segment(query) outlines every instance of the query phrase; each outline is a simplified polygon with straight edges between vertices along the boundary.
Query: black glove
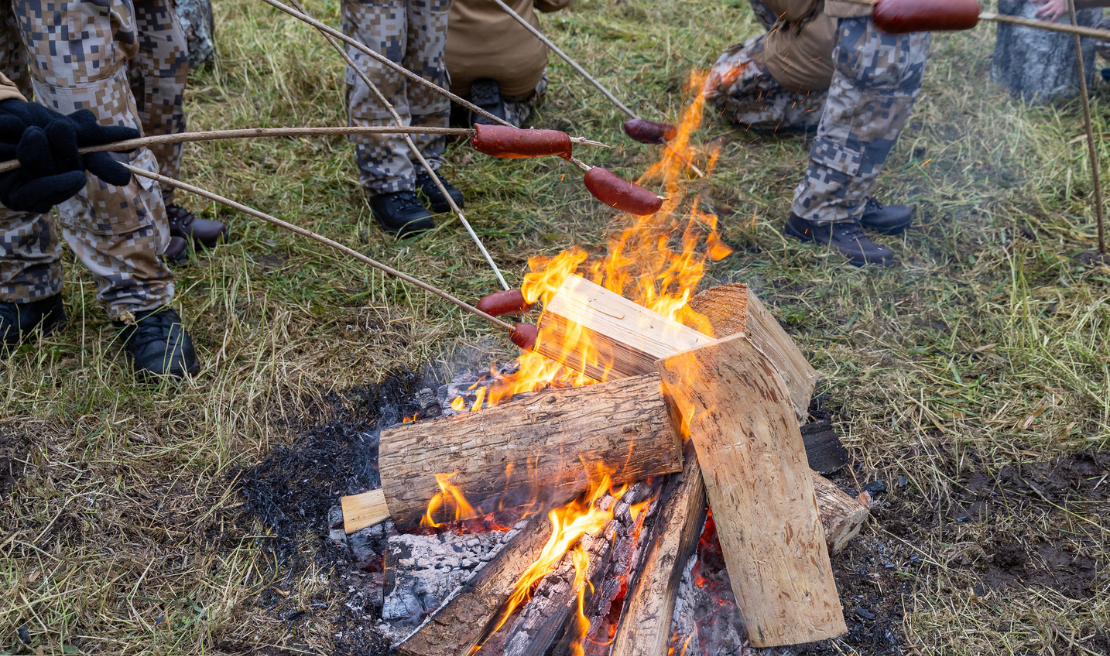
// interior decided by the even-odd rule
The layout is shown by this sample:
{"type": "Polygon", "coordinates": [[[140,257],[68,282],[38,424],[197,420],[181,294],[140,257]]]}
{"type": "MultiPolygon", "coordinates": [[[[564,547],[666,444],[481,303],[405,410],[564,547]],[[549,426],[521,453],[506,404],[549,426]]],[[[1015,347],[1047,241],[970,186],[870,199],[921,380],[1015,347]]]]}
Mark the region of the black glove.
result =
{"type": "Polygon", "coordinates": [[[79,155],[78,148],[100,145],[140,137],[140,131],[131,128],[99,125],[91,110],[80,110],[67,116],[38,104],[16,99],[0,101],[0,161],[18,159],[22,167],[0,175],[0,203],[15,211],[43,213],[79,192],[86,184],[86,170],[112,185],[122,186],[130,183],[131,173],[106,152],[79,155]]]}

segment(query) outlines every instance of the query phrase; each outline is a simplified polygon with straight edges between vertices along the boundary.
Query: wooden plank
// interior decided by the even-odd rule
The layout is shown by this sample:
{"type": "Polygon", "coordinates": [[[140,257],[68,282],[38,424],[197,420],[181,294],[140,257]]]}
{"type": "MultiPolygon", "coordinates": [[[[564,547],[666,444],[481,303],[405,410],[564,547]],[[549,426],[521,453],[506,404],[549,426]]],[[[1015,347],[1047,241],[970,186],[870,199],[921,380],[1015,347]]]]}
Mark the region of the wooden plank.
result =
{"type": "Polygon", "coordinates": [[[814,488],[794,410],[784,380],[767,356],[744,335],[735,335],[706,346],[658,361],[668,398],[688,420],[689,431],[696,450],[732,584],[752,646],[767,647],[811,642],[843,635],[846,629],[817,508],[814,488]]]}
{"type": "Polygon", "coordinates": [[[418,525],[431,500],[440,490],[435,474],[455,474],[448,479],[481,514],[535,502],[546,506],[562,504],[587,489],[587,467],[607,467],[615,484],[629,483],[682,470],[681,443],[668,418],[659,375],[654,373],[580,388],[554,389],[476,412],[404,424],[384,430],[380,437],[379,464],[386,502],[400,531],[418,525]]]}
{"type": "Polygon", "coordinates": [[[348,534],[384,521],[390,517],[389,509],[386,503],[383,489],[378,489],[355,495],[341,497],[341,507],[343,512],[344,530],[348,534]]]}
{"type": "Polygon", "coordinates": [[[644,548],[644,558],[629,590],[610,656],[666,656],[668,652],[671,624],[678,587],[684,566],[696,548],[705,523],[706,513],[705,491],[700,468],[693,452],[693,446],[688,444],[683,473],[673,476],[661,493],[662,509],[650,535],[651,545],[644,548]]]}
{"type": "Polygon", "coordinates": [[[576,275],[570,275],[545,307],[539,323],[539,336],[536,346],[538,352],[599,380],[610,380],[654,372],[654,360],[712,342],[712,338],[624,298],[576,275]],[[564,347],[568,343],[579,346],[568,350],[564,347]]]}

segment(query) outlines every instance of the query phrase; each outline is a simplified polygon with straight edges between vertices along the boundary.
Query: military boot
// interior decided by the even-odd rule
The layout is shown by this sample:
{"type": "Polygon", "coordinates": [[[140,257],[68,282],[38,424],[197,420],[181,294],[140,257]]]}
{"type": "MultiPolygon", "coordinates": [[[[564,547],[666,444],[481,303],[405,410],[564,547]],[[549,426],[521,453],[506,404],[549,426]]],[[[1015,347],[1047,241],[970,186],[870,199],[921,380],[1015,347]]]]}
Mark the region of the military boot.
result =
{"type": "Polygon", "coordinates": [[[22,341],[35,337],[37,327],[41,326],[44,335],[52,332],[66,320],[61,294],[56,294],[49,297],[27,303],[16,303],[0,302],[0,354],[8,352],[22,341]]]}
{"type": "Polygon", "coordinates": [[[153,310],[135,313],[133,323],[115,322],[125,343],[126,351],[132,361],[136,373],[146,377],[163,376],[182,378],[187,374],[192,376],[199,371],[199,364],[191,341],[177,312],[167,306],[153,310]]]}
{"type": "Polygon", "coordinates": [[[894,260],[893,253],[890,249],[874,243],[864,234],[859,222],[851,222],[828,224],[815,224],[791,213],[783,232],[804,242],[813,242],[830,246],[846,257],[851,264],[858,266],[868,264],[891,265],[894,260]]]}
{"type": "MultiPolygon", "coordinates": [[[[442,194],[432,178],[423,167],[418,167],[416,178],[416,187],[428,198],[431,211],[435,213],[445,213],[452,210],[446,196],[442,194]]],[[[460,209],[464,206],[462,193],[442,177],[439,173],[435,171],[435,176],[440,180],[448,194],[460,209]]]]}
{"type": "Polygon", "coordinates": [[[414,191],[400,191],[391,193],[375,195],[370,198],[372,213],[385,230],[402,238],[435,228],[434,222],[428,210],[424,208],[414,191]]]}
{"type": "MultiPolygon", "coordinates": [[[[503,102],[499,92],[499,85],[495,80],[482,78],[474,81],[471,86],[470,93],[470,101],[474,104],[500,119],[506,120],[503,102]]],[[[481,115],[471,111],[469,119],[470,124],[495,124],[495,122],[481,115]]]]}
{"type": "Polygon", "coordinates": [[[215,247],[220,240],[226,238],[227,228],[222,222],[200,218],[186,208],[176,204],[166,204],[165,208],[169,223],[171,236],[192,240],[202,247],[209,248],[215,247]]]}
{"type": "Polygon", "coordinates": [[[884,206],[872,197],[867,200],[863,214],[859,223],[865,228],[885,234],[895,235],[901,233],[912,224],[914,217],[912,208],[908,206],[884,206]]]}

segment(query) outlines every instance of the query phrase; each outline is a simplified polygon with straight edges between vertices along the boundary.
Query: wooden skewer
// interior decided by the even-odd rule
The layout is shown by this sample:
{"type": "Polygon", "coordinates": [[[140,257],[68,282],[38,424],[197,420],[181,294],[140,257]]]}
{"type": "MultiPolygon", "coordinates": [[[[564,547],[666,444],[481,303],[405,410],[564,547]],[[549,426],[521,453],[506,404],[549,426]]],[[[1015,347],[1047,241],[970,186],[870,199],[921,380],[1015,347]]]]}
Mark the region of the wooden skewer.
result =
{"type": "MultiPolygon", "coordinates": [[[[1074,48],[1076,53],[1079,78],[1081,100],[1088,146],[1094,193],[1097,222],[1099,252],[1102,256],[1106,256],[1106,249],[1104,233],[1104,211],[1100,178],[1100,169],[1092,123],[1081,40],[1079,34],[1073,33],[1074,48]]],[[[1073,25],[1078,25],[1074,0],[1067,1],[1070,18],[1073,25]]]]}
{"type": "MultiPolygon", "coordinates": [[[[636,113],[617,98],[603,85],[568,55],[528,21],[521,16],[502,0],[493,0],[496,4],[561,58],[595,87],[620,110],[632,119],[640,119],[636,113]]],[[[705,174],[689,160],[669,146],[665,145],[667,149],[690,167],[698,176],[703,178],[705,174]]]]}
{"type": "Polygon", "coordinates": [[[464,310],[478,316],[496,326],[513,332],[513,326],[476,308],[440,289],[390,267],[337,242],[311,231],[287,222],[214,193],[187,183],[183,182],[127,164],[120,164],[135,174],[200,196],[248,214],[277,226],[326,245],[342,253],[365,263],[387,274],[405,281],[454,304],[464,310]]]}
{"type": "MultiPolygon", "coordinates": [[[[435,170],[431,166],[409,135],[405,133],[404,138],[408,147],[448,203],[451,209],[456,215],[494,273],[504,290],[511,289],[495,262],[457,204],[447,191],[435,170]]],[[[375,95],[379,101],[388,111],[397,127],[405,126],[405,123],[389,100],[383,95],[378,87],[346,52],[342,46],[330,35],[321,31],[322,36],[329,42],[375,95]]],[[[291,0],[294,6],[308,16],[307,9],[297,0],[291,0]]]]}

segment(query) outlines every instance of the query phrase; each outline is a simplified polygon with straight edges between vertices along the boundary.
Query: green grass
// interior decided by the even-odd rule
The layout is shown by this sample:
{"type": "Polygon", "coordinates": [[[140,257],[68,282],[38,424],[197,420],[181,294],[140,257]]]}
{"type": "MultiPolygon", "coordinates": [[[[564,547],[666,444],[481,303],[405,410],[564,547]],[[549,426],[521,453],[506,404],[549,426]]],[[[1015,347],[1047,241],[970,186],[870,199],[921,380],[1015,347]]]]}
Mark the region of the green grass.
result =
{"type": "MultiPolygon", "coordinates": [[[[479,363],[512,356],[504,337],[451,306],[288,233],[191,197],[185,200],[194,210],[230,223],[234,241],[176,268],[178,301],[205,365],[196,382],[144,387],[130,374],[87,272],[66,261],[67,329],[0,364],[0,455],[25,460],[25,474],[0,513],[0,651],[18,648],[17,627],[25,626],[41,653],[221,654],[228,644],[291,645],[307,653],[330,653],[334,628],[312,618],[292,629],[257,604],[257,593],[288,574],[264,559],[265,528],[238,525],[240,497],[229,472],[262,459],[275,445],[288,444],[300,425],[323,420],[315,403],[332,391],[377,381],[395,367],[451,369],[461,353],[479,363]]],[[[919,227],[883,242],[895,249],[901,264],[889,270],[853,269],[834,255],[784,239],[778,231],[805,163],[809,143],[800,137],[751,136],[709,116],[696,140],[719,144],[722,158],[708,180],[689,183],[720,216],[723,236],[737,252],[710,268],[710,282],[750,283],[820,371],[844,441],[861,464],[858,479],[907,477],[925,505],[942,506],[969,474],[1109,447],[1110,428],[1110,266],[1084,265],[1076,257],[1095,246],[1090,175],[1078,104],[1026,107],[988,83],[993,27],[968,33],[936,36],[921,99],[880,180],[882,201],[917,203],[919,227]]],[[[1018,512],[991,526],[949,523],[919,532],[914,544],[930,564],[915,574],[903,629],[906,651],[941,654],[1078,653],[1108,621],[1106,511],[1093,506],[1054,515],[1018,512]],[[1065,542],[1100,562],[1103,580],[1098,595],[1081,601],[1041,586],[974,596],[976,546],[1010,535],[1015,540],[1065,542]]],[[[186,145],[184,179],[331,237],[469,300],[496,289],[496,281],[456,220],[419,240],[398,242],[377,230],[361,193],[348,142],[337,138],[186,145]]],[[[759,32],[744,1],[581,0],[568,11],[542,18],[546,33],[648,118],[677,116],[689,70],[708,67],[725,47],[759,32]]],[[[255,1],[225,0],[216,4],[219,59],[213,67],[191,73],[188,99],[190,129],[343,124],[343,64],[319,35],[255,1]]],[[[573,169],[554,161],[496,161],[450,144],[445,174],[466,193],[468,217],[512,283],[519,282],[529,255],[603,246],[614,215],[588,197],[573,169]]],[[[618,135],[622,116],[554,57],[550,95],[533,123],[616,144],[614,151],[589,150],[589,160],[634,178],[659,155],[618,135]]],[[[307,569],[287,583],[302,600],[325,594],[328,573],[307,569]]],[[[1109,97],[1100,85],[1093,104],[1097,133],[1108,132],[1109,97]]],[[[337,25],[339,4],[308,2],[312,12],[337,25]]],[[[867,530],[894,540],[877,521],[867,530]]],[[[1110,153],[1100,144],[1103,171],[1110,167],[1110,153]]]]}

